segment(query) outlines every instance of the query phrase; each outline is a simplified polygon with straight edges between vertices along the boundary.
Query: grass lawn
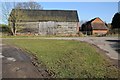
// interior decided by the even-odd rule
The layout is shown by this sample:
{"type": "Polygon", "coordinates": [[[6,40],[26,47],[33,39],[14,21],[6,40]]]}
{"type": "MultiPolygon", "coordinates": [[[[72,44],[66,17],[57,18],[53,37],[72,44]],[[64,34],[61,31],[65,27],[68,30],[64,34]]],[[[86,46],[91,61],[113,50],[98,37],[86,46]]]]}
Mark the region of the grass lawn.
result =
{"type": "Polygon", "coordinates": [[[27,36],[11,36],[13,35],[9,36],[6,36],[2,35],[1,38],[42,38],[51,37],[55,37],[53,36],[33,36],[35,35],[27,36]]]}
{"type": "Polygon", "coordinates": [[[102,54],[98,53],[94,47],[86,43],[76,41],[58,40],[54,40],[36,39],[9,39],[7,40],[3,40],[4,43],[9,44],[15,45],[31,52],[34,54],[36,54],[39,60],[40,61],[41,61],[45,64],[48,69],[53,71],[54,72],[55,72],[57,78],[89,78],[87,77],[95,78],[112,77],[114,78],[117,77],[118,71],[118,69],[113,66],[108,66],[111,64],[105,58],[102,54]]]}
{"type": "Polygon", "coordinates": [[[65,36],[55,35],[57,36],[53,35],[47,35],[43,36],[39,35],[38,36],[32,35],[26,35],[22,36],[24,35],[20,36],[11,36],[13,35],[9,36],[2,34],[0,37],[1,38],[33,38],[31,39],[35,38],[39,39],[37,38],[47,38],[51,37],[49,38],[62,37],[85,37],[83,36],[65,36]]]}

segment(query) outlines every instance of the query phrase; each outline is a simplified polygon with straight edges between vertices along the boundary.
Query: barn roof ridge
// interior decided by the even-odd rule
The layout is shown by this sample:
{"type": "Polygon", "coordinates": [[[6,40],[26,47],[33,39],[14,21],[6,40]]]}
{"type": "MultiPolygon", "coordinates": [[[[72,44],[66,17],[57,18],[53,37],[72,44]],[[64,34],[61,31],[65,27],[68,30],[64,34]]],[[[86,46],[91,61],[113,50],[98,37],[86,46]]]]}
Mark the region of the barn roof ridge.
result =
{"type": "Polygon", "coordinates": [[[72,10],[68,9],[11,9],[14,10],[24,10],[37,11],[78,11],[75,9],[70,9],[72,10]]]}

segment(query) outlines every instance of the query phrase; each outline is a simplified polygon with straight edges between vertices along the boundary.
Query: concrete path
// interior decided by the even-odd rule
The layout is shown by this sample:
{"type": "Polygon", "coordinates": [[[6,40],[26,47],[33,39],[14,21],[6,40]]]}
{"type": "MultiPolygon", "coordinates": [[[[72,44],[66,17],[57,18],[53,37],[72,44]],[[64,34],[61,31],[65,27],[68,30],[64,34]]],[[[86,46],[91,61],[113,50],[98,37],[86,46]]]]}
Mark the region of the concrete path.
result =
{"type": "Polygon", "coordinates": [[[2,57],[3,55],[2,60],[2,78],[41,78],[45,77],[44,78],[46,77],[44,76],[49,77],[48,75],[44,70],[44,69],[45,68],[41,68],[42,73],[41,71],[40,73],[38,70],[32,63],[30,56],[27,56],[29,55],[25,52],[24,52],[18,48],[16,47],[6,45],[2,45],[2,57]],[[43,69],[43,71],[42,70],[43,69]]]}
{"type": "MultiPolygon", "coordinates": [[[[0,39],[0,80],[2,79],[2,57],[3,59],[2,52],[2,39],[0,39]]],[[[0,36],[1,36],[1,35],[0,34],[0,36]]]]}

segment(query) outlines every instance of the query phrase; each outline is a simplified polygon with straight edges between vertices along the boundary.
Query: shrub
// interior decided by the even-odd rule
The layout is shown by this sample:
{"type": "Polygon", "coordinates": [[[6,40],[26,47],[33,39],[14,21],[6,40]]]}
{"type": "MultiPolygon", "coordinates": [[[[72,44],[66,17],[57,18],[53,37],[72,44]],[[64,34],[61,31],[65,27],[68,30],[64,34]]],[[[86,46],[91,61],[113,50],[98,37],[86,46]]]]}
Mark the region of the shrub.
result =
{"type": "Polygon", "coordinates": [[[7,34],[10,34],[11,32],[10,26],[9,28],[8,25],[4,24],[0,24],[0,32],[7,34]]]}

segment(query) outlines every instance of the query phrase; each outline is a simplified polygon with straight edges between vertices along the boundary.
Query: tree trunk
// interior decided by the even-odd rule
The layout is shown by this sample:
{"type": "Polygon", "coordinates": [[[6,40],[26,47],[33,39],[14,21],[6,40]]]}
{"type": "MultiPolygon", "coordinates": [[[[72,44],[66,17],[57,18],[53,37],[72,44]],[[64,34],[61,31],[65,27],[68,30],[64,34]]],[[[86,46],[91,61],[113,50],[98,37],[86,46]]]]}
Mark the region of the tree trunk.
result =
{"type": "Polygon", "coordinates": [[[12,35],[15,36],[16,36],[16,27],[15,22],[13,22],[12,29],[12,35]]]}

